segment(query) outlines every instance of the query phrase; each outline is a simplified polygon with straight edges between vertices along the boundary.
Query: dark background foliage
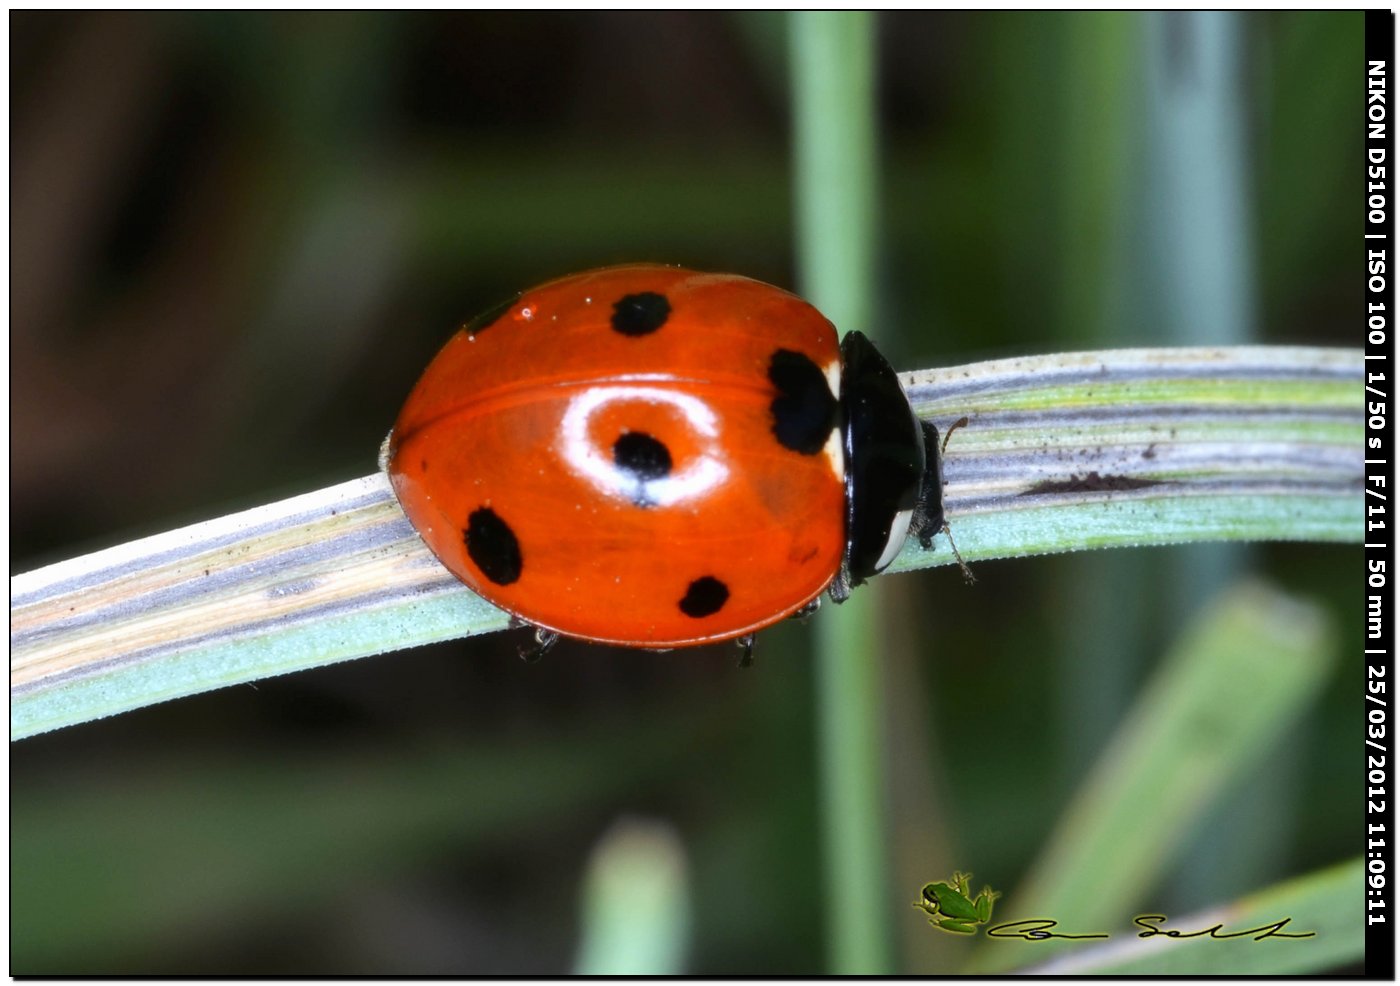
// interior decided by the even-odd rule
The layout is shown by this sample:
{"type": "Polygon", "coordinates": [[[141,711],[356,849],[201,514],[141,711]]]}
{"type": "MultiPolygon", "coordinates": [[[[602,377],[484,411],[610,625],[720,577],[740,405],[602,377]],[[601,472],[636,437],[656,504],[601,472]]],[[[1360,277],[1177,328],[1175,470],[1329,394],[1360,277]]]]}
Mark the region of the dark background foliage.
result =
{"type": "MultiPolygon", "coordinates": [[[[684,13],[199,14],[11,13],[11,572],[368,473],[401,399],[453,326],[514,290],[572,270],[631,260],[668,261],[794,285],[786,35],[781,15],[684,13]]],[[[809,629],[788,626],[763,635],[756,669],[740,673],[728,648],[653,654],[565,643],[541,666],[519,662],[517,633],[444,644],[220,691],[25,741],[11,751],[13,973],[554,973],[570,969],[578,942],[581,876],[592,845],[621,816],[655,818],[674,828],[689,859],[692,972],[819,973],[825,958],[809,629]]],[[[903,368],[1061,349],[1175,344],[1142,277],[1143,176],[1152,163],[1131,86],[1138,15],[894,14],[880,17],[881,318],[891,357],[903,368]]],[[[931,933],[905,903],[945,860],[1003,887],[1017,880],[1178,624],[1156,570],[1190,573],[1195,549],[1153,550],[1105,580],[1099,558],[1069,557],[982,564],[972,591],[946,569],[884,580],[872,590],[908,602],[891,668],[892,902],[905,969],[927,971],[931,933]],[[1087,598],[1144,618],[1083,634],[1087,598]]],[[[1360,14],[1244,14],[1242,73],[1253,339],[1351,346],[1360,301],[1357,205],[1345,179],[1359,173],[1360,14]]],[[[1350,660],[1266,764],[1246,809],[1232,801],[1186,854],[1162,905],[1200,906],[1349,855],[1360,826],[1355,787],[1331,766],[1351,739],[1350,660]],[[1229,826],[1231,812],[1274,819],[1262,853],[1230,850],[1260,836],[1229,826]]],[[[1360,653],[1354,551],[1285,544],[1251,550],[1251,563],[1337,612],[1349,654],[1360,653]]]]}

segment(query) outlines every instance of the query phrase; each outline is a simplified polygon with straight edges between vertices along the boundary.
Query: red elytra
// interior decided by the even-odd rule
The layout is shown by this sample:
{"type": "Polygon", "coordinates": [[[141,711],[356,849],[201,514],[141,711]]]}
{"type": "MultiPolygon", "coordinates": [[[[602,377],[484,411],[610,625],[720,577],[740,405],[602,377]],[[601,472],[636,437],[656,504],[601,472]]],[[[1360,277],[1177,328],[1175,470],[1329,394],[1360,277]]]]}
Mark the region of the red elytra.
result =
{"type": "MultiPolygon", "coordinates": [[[[528,623],[573,637],[650,648],[696,645],[746,635],[803,609],[838,577],[848,545],[848,499],[841,399],[842,351],[834,328],[813,306],[785,291],[744,277],[636,264],[572,275],[535,288],[463,327],[433,360],[409,396],[388,439],[386,464],[393,488],[409,519],[438,559],[475,592],[528,623]]],[[[884,536],[902,542],[914,498],[884,525],[884,536]]],[[[920,440],[917,466],[922,480],[925,453],[920,440]]]]}

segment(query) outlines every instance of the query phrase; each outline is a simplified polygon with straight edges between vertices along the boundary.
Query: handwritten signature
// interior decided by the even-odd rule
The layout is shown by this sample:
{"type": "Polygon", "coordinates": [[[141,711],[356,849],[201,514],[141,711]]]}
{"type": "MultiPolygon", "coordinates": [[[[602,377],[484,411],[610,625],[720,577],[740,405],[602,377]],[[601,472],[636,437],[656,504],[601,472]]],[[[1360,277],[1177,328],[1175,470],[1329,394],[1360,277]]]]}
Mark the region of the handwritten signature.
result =
{"type": "MultiPolygon", "coordinates": [[[[1167,937],[1175,939],[1206,938],[1224,940],[1251,937],[1256,941],[1272,938],[1297,939],[1313,937],[1316,932],[1293,933],[1282,930],[1291,922],[1290,916],[1271,923],[1236,931],[1225,931],[1223,922],[1202,929],[1186,931],[1161,925],[1169,919],[1164,914],[1143,914],[1134,919],[1134,924],[1144,930],[1137,933],[1139,938],[1167,937]]],[[[1110,938],[1108,933],[1094,933],[1076,934],[1058,931],[1058,921],[1036,918],[999,924],[987,929],[986,934],[989,938],[1017,939],[1029,941],[1095,939],[1110,938]]]]}

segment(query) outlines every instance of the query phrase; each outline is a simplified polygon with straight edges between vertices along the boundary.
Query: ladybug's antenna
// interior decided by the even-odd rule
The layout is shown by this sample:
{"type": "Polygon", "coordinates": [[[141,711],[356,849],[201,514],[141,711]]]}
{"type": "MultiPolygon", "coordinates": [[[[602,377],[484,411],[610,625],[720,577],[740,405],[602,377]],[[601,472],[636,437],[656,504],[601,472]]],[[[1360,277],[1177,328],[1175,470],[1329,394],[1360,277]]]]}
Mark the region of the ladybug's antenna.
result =
{"type": "MultiPolygon", "coordinates": [[[[968,426],[970,422],[968,416],[963,416],[953,423],[944,434],[940,454],[946,455],[946,451],[949,440],[954,431],[964,426],[968,426]]],[[[944,528],[946,534],[946,524],[944,528]]]]}

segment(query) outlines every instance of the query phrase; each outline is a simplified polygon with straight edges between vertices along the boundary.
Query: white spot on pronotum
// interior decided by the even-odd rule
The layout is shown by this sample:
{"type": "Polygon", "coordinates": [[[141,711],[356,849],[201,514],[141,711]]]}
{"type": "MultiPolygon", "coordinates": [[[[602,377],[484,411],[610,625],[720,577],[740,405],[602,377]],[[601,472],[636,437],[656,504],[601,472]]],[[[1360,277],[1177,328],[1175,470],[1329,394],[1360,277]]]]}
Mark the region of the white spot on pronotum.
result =
{"type": "Polygon", "coordinates": [[[907,537],[912,520],[913,510],[909,509],[898,512],[895,516],[889,538],[882,554],[877,562],[875,567],[877,571],[882,570],[890,564],[898,555],[907,537]]]}

